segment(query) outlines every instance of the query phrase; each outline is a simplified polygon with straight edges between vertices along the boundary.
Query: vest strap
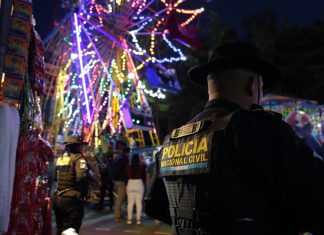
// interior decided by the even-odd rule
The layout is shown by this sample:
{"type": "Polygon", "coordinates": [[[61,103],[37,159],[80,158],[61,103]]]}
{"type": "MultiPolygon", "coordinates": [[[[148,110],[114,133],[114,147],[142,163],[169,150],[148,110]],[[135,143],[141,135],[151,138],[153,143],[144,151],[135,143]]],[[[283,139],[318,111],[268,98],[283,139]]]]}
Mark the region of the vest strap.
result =
{"type": "Polygon", "coordinates": [[[73,188],[67,188],[60,191],[57,191],[57,195],[61,196],[63,194],[66,192],[71,191],[69,190],[73,190],[73,188]]]}
{"type": "Polygon", "coordinates": [[[176,226],[176,230],[177,234],[186,235],[208,235],[208,233],[200,229],[196,229],[184,228],[179,227],[181,226],[176,226]]]}
{"type": "Polygon", "coordinates": [[[180,218],[192,220],[196,222],[198,222],[199,218],[198,214],[199,214],[195,208],[189,209],[180,208],[176,207],[170,207],[170,213],[171,217],[178,218],[180,218]]]}
{"type": "Polygon", "coordinates": [[[209,235],[206,231],[202,229],[204,227],[203,224],[213,223],[213,222],[215,218],[210,214],[202,212],[198,212],[196,208],[189,209],[174,207],[170,207],[170,212],[171,218],[173,222],[178,233],[176,234],[191,235],[209,235]],[[179,223],[178,219],[183,220],[187,220],[193,222],[193,224],[200,225],[199,227],[197,228],[183,228],[179,223]],[[201,225],[203,227],[199,228],[201,225]]]}

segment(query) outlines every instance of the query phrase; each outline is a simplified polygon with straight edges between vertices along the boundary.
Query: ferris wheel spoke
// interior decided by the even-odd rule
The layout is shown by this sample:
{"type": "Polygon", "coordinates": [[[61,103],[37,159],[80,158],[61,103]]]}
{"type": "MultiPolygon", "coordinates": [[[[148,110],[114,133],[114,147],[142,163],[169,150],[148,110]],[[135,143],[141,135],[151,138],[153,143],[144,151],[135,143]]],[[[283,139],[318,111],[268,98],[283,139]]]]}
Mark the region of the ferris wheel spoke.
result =
{"type": "Polygon", "coordinates": [[[175,8],[184,3],[188,1],[186,0],[178,0],[177,2],[173,4],[173,8],[174,6],[175,8]]]}
{"type": "MultiPolygon", "coordinates": [[[[128,47],[125,47],[125,45],[115,37],[107,32],[96,26],[94,24],[83,17],[81,16],[82,19],[86,21],[87,21],[87,23],[91,25],[99,32],[105,36],[110,40],[114,41],[118,46],[124,49],[128,49],[128,47]]],[[[140,57],[133,53],[134,56],[138,61],[143,62],[145,61],[140,57]]],[[[143,56],[146,58],[149,58],[150,56],[146,53],[145,52],[143,56]]],[[[129,43],[128,43],[130,45],[134,45],[129,43]]],[[[136,48],[135,46],[134,48],[136,48]]]]}
{"type": "Polygon", "coordinates": [[[132,7],[129,7],[129,5],[123,5],[120,9],[121,12],[127,12],[128,14],[127,15],[129,16],[134,15],[135,11],[136,10],[132,7]]]}
{"type": "Polygon", "coordinates": [[[94,29],[95,29],[109,39],[113,41],[119,46],[120,46],[120,47],[125,49],[125,48],[120,41],[121,40],[119,40],[115,37],[106,31],[105,31],[90,21],[86,19],[82,16],[78,16],[83,20],[85,21],[90,25],[94,27],[94,29]]]}
{"type": "Polygon", "coordinates": [[[144,11],[150,7],[156,0],[152,0],[148,3],[146,3],[146,4],[141,10],[137,12],[137,15],[139,15],[144,11]]]}
{"type": "Polygon", "coordinates": [[[168,11],[168,9],[166,8],[164,9],[163,9],[158,12],[154,11],[154,15],[158,15],[156,16],[151,16],[137,22],[134,22],[136,23],[130,25],[130,28],[132,28],[142,24],[143,23],[151,19],[154,20],[158,21],[159,19],[158,20],[157,16],[164,13],[168,11]]]}
{"type": "Polygon", "coordinates": [[[91,43],[94,50],[95,50],[96,54],[98,57],[104,69],[104,71],[109,79],[110,79],[111,85],[112,83],[113,88],[118,95],[120,95],[119,92],[119,91],[114,81],[111,77],[108,71],[108,69],[104,62],[104,61],[95,44],[89,35],[86,29],[84,28],[85,35],[86,35],[88,39],[91,43]]]}
{"type": "Polygon", "coordinates": [[[59,31],[63,24],[65,24],[68,19],[70,19],[71,14],[67,14],[55,28],[43,41],[43,42],[45,46],[48,42],[48,40],[49,42],[56,33],[57,35],[58,30],[59,31]]]}
{"type": "Polygon", "coordinates": [[[82,81],[83,91],[85,101],[87,117],[88,123],[91,123],[91,115],[88,98],[87,93],[87,88],[84,75],[84,68],[83,61],[81,53],[82,53],[81,42],[80,33],[81,35],[81,30],[79,27],[79,25],[77,13],[74,13],[74,21],[76,34],[77,48],[79,56],[78,57],[80,65],[80,72],[82,81]]]}
{"type": "MultiPolygon", "coordinates": [[[[145,36],[152,35],[152,32],[143,32],[141,33],[136,33],[136,35],[144,35],[145,36]]],[[[160,35],[164,34],[164,32],[154,32],[154,35],[160,35]]]]}
{"type": "MultiPolygon", "coordinates": [[[[134,76],[135,86],[134,84],[134,88],[135,90],[138,86],[140,81],[138,77],[138,72],[137,74],[136,72],[137,76],[134,76]]],[[[133,68],[135,68],[135,66],[131,56],[130,53],[127,53],[128,60],[129,60],[132,65],[133,68]]],[[[148,104],[147,100],[142,91],[143,90],[139,90],[139,91],[143,97],[142,98],[145,104],[148,104]]]]}
{"type": "Polygon", "coordinates": [[[91,13],[93,14],[88,14],[88,16],[97,17],[104,17],[105,20],[113,23],[124,23],[125,19],[127,19],[127,15],[125,14],[103,14],[91,13]]]}
{"type": "MultiPolygon", "coordinates": [[[[107,77],[110,81],[110,95],[112,95],[112,88],[116,92],[119,97],[120,95],[119,91],[114,81],[111,77],[108,71],[108,69],[101,55],[94,42],[89,35],[89,34],[85,28],[84,30],[85,34],[89,41],[91,42],[92,46],[96,53],[100,61],[100,62],[104,69],[104,71],[107,77]]],[[[97,92],[96,103],[94,106],[95,108],[95,112],[92,117],[97,117],[95,116],[100,114],[98,114],[99,108],[99,101],[98,103],[99,97],[99,92],[97,92]]],[[[93,122],[91,127],[90,130],[93,128],[93,122]]],[[[108,103],[108,108],[110,107],[110,103],[108,103]]],[[[89,131],[90,134],[93,132],[89,131]]],[[[110,98],[109,100],[111,100],[110,98]]],[[[108,116],[108,113],[107,114],[108,116]]]]}

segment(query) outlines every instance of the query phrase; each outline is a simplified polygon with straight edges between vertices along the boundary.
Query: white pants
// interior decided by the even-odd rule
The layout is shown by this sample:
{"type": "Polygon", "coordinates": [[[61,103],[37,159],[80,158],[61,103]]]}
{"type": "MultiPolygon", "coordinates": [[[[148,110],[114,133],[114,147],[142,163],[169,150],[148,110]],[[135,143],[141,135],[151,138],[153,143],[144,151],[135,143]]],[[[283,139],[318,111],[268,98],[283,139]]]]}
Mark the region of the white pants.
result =
{"type": "Polygon", "coordinates": [[[136,219],[139,220],[141,219],[142,207],[142,202],[144,191],[144,185],[142,180],[140,179],[130,179],[128,182],[126,192],[127,190],[127,197],[128,201],[127,210],[127,218],[128,220],[132,220],[132,218],[134,203],[136,206],[136,219]]]}

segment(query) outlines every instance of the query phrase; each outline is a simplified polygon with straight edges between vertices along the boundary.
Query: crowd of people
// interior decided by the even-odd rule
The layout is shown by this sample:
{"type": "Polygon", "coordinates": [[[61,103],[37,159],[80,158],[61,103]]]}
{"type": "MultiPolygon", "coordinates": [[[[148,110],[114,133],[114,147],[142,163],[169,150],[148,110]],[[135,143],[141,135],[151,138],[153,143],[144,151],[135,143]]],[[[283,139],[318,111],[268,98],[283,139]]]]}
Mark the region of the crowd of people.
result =
{"type": "Polygon", "coordinates": [[[114,221],[124,221],[128,224],[136,223],[141,225],[141,219],[143,207],[143,197],[146,190],[146,177],[150,178],[152,174],[146,171],[153,168],[150,166],[148,167],[142,156],[138,154],[130,154],[131,150],[126,141],[118,141],[115,150],[104,152],[98,152],[89,157],[89,151],[86,150],[87,143],[83,142],[81,136],[69,136],[64,144],[65,148],[61,150],[61,155],[57,157],[53,179],[57,182],[57,186],[53,196],[53,209],[55,213],[57,229],[57,234],[61,234],[65,231],[72,231],[79,232],[84,214],[84,205],[92,194],[91,190],[99,189],[99,199],[92,208],[98,210],[103,210],[107,205],[114,214],[114,221]],[[133,217],[134,206],[136,209],[136,217],[134,222],[133,217]],[[126,204],[125,208],[122,206],[126,204]]]}

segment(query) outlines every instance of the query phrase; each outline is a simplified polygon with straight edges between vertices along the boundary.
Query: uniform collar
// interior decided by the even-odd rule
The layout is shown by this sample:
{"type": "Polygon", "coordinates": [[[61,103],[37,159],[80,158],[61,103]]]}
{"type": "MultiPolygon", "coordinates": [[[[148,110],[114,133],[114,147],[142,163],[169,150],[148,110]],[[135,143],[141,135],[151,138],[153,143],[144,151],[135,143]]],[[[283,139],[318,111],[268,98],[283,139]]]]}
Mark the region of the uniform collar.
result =
{"type": "Polygon", "coordinates": [[[235,110],[240,109],[242,109],[242,107],[236,103],[233,102],[225,99],[213,99],[215,100],[208,101],[206,105],[205,104],[205,109],[208,109],[216,106],[218,107],[222,107],[231,109],[235,110]]]}

